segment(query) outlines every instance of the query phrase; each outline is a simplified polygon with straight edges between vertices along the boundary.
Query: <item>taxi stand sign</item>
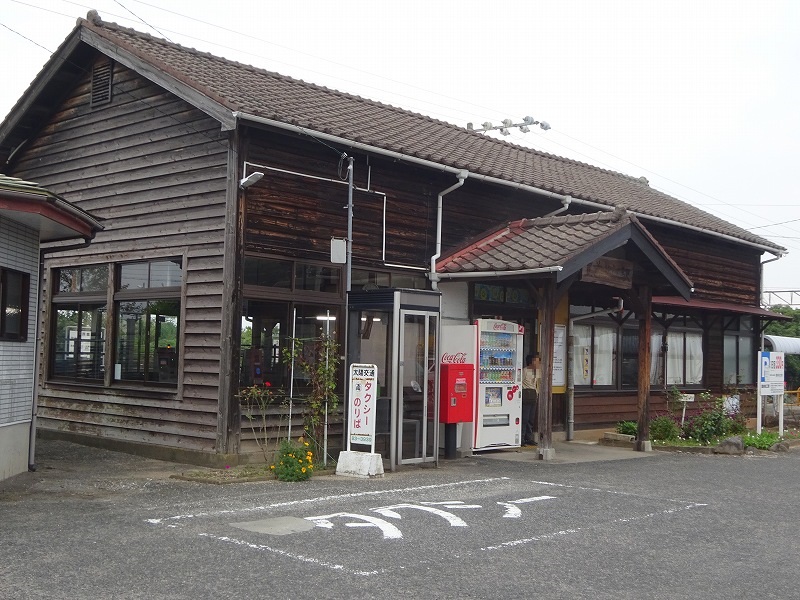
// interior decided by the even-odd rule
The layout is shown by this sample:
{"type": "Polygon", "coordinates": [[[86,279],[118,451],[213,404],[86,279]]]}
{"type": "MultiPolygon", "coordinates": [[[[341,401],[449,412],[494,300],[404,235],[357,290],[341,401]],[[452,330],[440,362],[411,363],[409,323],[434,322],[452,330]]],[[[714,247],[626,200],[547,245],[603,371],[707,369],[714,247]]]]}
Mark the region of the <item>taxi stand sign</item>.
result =
{"type": "Polygon", "coordinates": [[[762,413],[762,397],[767,395],[772,396],[777,396],[777,409],[779,421],[779,431],[783,431],[783,405],[784,383],[784,352],[760,352],[758,370],[759,378],[759,382],[757,390],[757,433],[761,433],[762,413]]]}
{"type": "Polygon", "coordinates": [[[351,364],[349,375],[348,444],[348,452],[351,448],[351,444],[361,444],[370,446],[370,452],[374,454],[375,446],[375,429],[377,413],[376,409],[378,384],[377,380],[378,372],[377,366],[373,364],[351,364]]]}

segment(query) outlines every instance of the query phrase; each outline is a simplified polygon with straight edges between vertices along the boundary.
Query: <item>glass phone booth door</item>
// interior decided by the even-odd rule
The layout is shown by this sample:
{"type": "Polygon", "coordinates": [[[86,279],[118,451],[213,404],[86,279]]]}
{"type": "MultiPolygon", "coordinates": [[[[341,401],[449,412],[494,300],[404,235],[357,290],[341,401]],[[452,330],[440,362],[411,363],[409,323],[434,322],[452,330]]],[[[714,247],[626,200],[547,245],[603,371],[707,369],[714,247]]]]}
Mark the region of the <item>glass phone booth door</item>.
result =
{"type": "Polygon", "coordinates": [[[438,446],[438,406],[436,400],[438,373],[437,349],[438,335],[438,316],[425,312],[401,310],[400,347],[398,377],[398,451],[401,463],[421,462],[436,457],[438,446]]]}
{"type": "MultiPolygon", "coordinates": [[[[438,292],[398,289],[380,289],[367,292],[351,292],[349,299],[348,342],[348,364],[355,363],[377,364],[379,395],[377,400],[376,443],[375,452],[381,454],[391,470],[402,464],[411,464],[438,460],[439,435],[438,414],[438,379],[439,375],[438,352],[439,316],[440,296],[438,292]]],[[[370,451],[364,448],[353,447],[353,450],[370,451]]]]}

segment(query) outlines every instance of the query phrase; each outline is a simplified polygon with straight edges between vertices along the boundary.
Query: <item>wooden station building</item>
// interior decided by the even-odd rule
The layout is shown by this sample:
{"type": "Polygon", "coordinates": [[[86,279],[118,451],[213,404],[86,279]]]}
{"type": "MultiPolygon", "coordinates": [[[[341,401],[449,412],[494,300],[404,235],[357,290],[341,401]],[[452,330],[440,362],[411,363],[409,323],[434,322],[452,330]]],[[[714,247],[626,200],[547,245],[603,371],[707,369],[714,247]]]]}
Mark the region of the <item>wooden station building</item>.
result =
{"type": "MultiPolygon", "coordinates": [[[[36,181],[101,219],[105,228],[83,249],[50,247],[44,260],[37,418],[41,432],[186,461],[229,464],[256,451],[255,438],[240,402],[239,389],[268,382],[274,390],[304,385],[280,357],[293,338],[309,339],[327,331],[350,350],[373,356],[387,375],[418,360],[435,378],[436,338],[445,326],[487,317],[516,321],[526,328],[525,351],[539,351],[546,374],[539,410],[540,455],[552,456],[551,437],[631,419],[646,429],[649,416],[664,408],[665,390],[722,392],[733,383],[743,394],[754,387],[756,351],[765,322],[778,316],[759,308],[763,254],[783,255],[782,247],[650,187],[648,181],[515,145],[421,115],[207,54],[106,22],[90,11],[61,45],[0,126],[0,157],[9,175],[36,181]],[[352,228],[348,265],[331,262],[332,239],[345,239],[352,228]],[[404,322],[399,335],[374,315],[382,311],[404,322]],[[352,221],[347,218],[349,189],[352,193],[352,221]],[[572,360],[561,353],[568,338],[572,360]]],[[[408,412],[411,375],[394,373],[393,385],[383,382],[385,453],[396,464],[434,459],[436,384],[428,386],[427,411],[408,412]]],[[[331,445],[342,444],[342,418],[332,418],[328,428],[331,445]]],[[[289,417],[275,413],[276,438],[289,417]]]]}

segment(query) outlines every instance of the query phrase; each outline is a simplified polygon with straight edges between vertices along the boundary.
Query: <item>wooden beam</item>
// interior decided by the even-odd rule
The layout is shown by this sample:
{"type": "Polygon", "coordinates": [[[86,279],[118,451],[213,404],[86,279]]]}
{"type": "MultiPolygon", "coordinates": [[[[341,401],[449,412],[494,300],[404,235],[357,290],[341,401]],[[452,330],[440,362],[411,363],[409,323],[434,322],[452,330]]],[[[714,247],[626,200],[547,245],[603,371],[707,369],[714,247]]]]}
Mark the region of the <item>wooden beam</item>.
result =
{"type": "Polygon", "coordinates": [[[639,291],[639,302],[642,306],[642,311],[637,314],[639,322],[639,345],[638,354],[639,358],[638,369],[638,432],[636,446],[636,450],[645,451],[650,449],[649,432],[649,411],[651,346],[652,310],[652,289],[648,286],[640,286],[639,291]]]}
{"type": "Polygon", "coordinates": [[[541,289],[541,301],[540,310],[542,319],[541,326],[542,338],[540,348],[542,379],[537,410],[538,416],[538,451],[540,459],[545,460],[554,458],[554,451],[552,447],[552,378],[554,335],[554,331],[556,308],[556,281],[551,278],[546,281],[541,289]]]}

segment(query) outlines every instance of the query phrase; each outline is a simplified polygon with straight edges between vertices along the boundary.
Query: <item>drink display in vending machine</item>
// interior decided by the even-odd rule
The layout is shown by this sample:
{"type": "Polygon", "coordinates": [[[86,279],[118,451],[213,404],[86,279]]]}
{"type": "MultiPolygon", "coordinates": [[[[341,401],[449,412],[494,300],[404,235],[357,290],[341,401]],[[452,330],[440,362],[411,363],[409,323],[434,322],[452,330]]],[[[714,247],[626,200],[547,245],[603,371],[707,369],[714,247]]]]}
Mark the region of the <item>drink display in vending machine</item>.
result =
{"type": "Polygon", "coordinates": [[[502,446],[520,446],[521,440],[522,395],[521,388],[523,361],[522,354],[524,327],[514,322],[486,319],[478,319],[475,324],[477,343],[476,351],[478,378],[475,413],[473,450],[479,450],[502,446]]]}

